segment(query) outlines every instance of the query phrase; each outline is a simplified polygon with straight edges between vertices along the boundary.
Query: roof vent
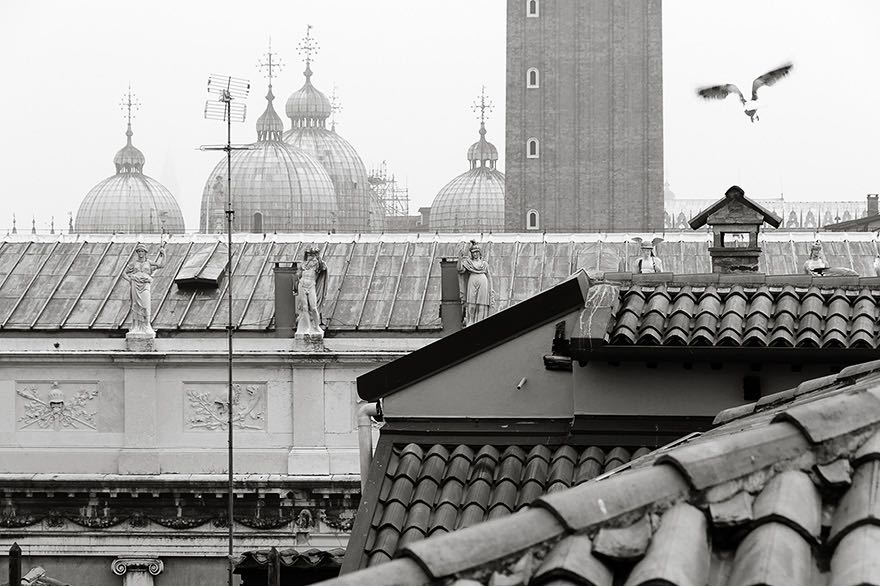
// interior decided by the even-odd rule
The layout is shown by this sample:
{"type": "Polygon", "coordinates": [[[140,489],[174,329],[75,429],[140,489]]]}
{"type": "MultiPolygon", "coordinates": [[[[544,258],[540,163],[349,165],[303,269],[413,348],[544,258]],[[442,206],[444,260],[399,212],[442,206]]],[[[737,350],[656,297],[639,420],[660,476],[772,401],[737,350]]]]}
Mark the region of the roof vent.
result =
{"type": "Polygon", "coordinates": [[[226,271],[228,262],[226,245],[217,244],[213,246],[205,246],[188,257],[183,264],[175,277],[175,282],[179,288],[217,288],[226,271]]]}
{"type": "Polygon", "coordinates": [[[758,243],[758,234],[762,225],[766,223],[774,228],[778,228],[782,221],[780,217],[745,196],[741,188],[734,185],[728,189],[723,198],[690,220],[689,224],[692,229],[696,230],[708,224],[713,231],[713,243],[709,250],[712,261],[712,269],[714,273],[741,273],[758,272],[761,249],[758,243]]]}

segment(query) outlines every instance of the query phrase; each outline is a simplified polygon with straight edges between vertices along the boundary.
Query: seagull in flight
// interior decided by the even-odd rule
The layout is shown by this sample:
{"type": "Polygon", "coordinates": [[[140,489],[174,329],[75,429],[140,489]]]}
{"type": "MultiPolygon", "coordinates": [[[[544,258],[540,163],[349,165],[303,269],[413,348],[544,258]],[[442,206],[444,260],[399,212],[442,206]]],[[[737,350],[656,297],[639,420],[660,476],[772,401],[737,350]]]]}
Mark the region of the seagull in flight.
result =
{"type": "Polygon", "coordinates": [[[792,71],[793,63],[789,62],[758,77],[752,83],[751,100],[746,100],[741,90],[735,84],[725,84],[701,88],[697,89],[697,95],[705,99],[724,99],[733,93],[738,96],[743,106],[745,114],[749,116],[751,122],[753,123],[759,120],[757,113],[758,107],[758,91],[761,87],[773,85],[792,71]]]}

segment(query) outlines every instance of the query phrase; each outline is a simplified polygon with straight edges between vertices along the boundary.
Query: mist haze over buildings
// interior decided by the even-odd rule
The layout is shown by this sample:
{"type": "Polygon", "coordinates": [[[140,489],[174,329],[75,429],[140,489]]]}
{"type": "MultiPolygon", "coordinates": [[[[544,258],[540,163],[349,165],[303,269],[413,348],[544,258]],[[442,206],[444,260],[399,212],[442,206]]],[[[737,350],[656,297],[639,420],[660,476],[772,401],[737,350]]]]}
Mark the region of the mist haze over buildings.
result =
{"type": "MultiPolygon", "coordinates": [[[[9,229],[13,213],[24,230],[35,215],[38,229],[47,229],[51,215],[60,229],[91,187],[113,173],[112,156],[125,142],[125,121],[118,104],[129,83],[143,104],[133,121],[134,143],[146,156],[145,172],[171,189],[182,209],[188,230],[198,229],[199,202],[205,181],[221,155],[197,151],[199,145],[224,141],[224,125],[203,119],[206,77],[213,72],[252,79],[248,121],[233,128],[234,142],[255,141],[254,123],[265,106],[266,80],[254,66],[270,42],[286,65],[273,85],[279,112],[288,95],[302,85],[304,65],[295,48],[311,23],[320,48],[313,65],[315,86],[330,96],[335,87],[344,107],[336,118],[338,131],[356,148],[369,169],[384,160],[410,191],[411,213],[430,202],[445,182],[467,169],[466,150],[478,137],[479,122],[470,107],[484,85],[496,108],[487,121],[487,138],[501,148],[498,169],[504,171],[505,3],[498,0],[434,4],[388,1],[377,3],[340,1],[269,3],[153,3],[141,6],[103,2],[76,5],[62,2],[4,3],[0,8],[0,42],[7,73],[6,89],[0,95],[0,123],[5,130],[0,165],[6,191],[0,203],[0,227],[9,229]]],[[[715,197],[735,181],[755,197],[773,197],[784,191],[786,199],[860,199],[880,185],[872,139],[880,125],[875,103],[879,81],[866,73],[880,50],[880,5],[870,2],[709,2],[669,0],[663,4],[663,77],[665,177],[678,197],[715,197]],[[761,123],[750,124],[736,101],[701,102],[693,94],[698,85],[733,82],[746,89],[754,77],[788,59],[795,61],[794,75],[762,94],[761,123]]]]}

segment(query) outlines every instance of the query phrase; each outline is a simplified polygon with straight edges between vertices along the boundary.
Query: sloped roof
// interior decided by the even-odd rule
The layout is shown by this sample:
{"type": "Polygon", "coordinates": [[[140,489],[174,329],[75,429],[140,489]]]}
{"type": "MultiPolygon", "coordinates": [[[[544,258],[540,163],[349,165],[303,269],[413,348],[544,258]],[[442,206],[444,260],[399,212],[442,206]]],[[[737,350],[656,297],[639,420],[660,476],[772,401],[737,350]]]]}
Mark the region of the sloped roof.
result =
{"type": "Polygon", "coordinates": [[[707,224],[710,217],[717,212],[726,207],[730,206],[735,203],[741,204],[753,210],[768,224],[776,229],[781,223],[782,219],[774,213],[755,201],[745,196],[744,192],[739,186],[733,185],[725,192],[725,196],[698,214],[688,222],[692,229],[698,229],[707,224]]]}
{"type": "Polygon", "coordinates": [[[395,560],[340,577],[329,584],[523,584],[673,584],[677,585],[822,584],[858,585],[880,583],[880,562],[875,554],[880,548],[880,365],[880,361],[847,367],[841,372],[718,414],[719,426],[694,439],[635,460],[617,474],[539,498],[525,511],[404,546],[395,560]]]}
{"type": "Polygon", "coordinates": [[[687,276],[676,276],[667,282],[644,279],[639,276],[605,275],[614,282],[620,283],[618,302],[606,339],[608,343],[616,345],[664,346],[729,346],[874,349],[880,347],[876,325],[880,316],[880,278],[791,276],[783,280],[761,275],[750,277],[744,275],[696,280],[687,276]]]}
{"type": "MultiPolygon", "coordinates": [[[[303,247],[314,242],[322,247],[328,267],[328,289],[323,311],[331,331],[439,331],[440,273],[438,259],[455,256],[458,244],[472,236],[467,234],[301,235],[239,235],[234,236],[233,251],[233,320],[242,330],[261,331],[274,328],[274,263],[301,260],[303,247]]],[[[151,260],[159,248],[160,236],[50,236],[12,235],[0,239],[0,330],[118,330],[130,327],[128,284],[120,278],[139,240],[147,244],[151,260]]],[[[491,266],[499,310],[526,299],[564,280],[578,268],[601,272],[616,271],[639,257],[638,245],[626,234],[496,234],[479,237],[491,266]]],[[[172,282],[186,260],[208,248],[213,256],[224,256],[224,235],[174,235],[167,239],[167,266],[154,274],[152,301],[153,328],[159,331],[224,331],[226,322],[225,279],[214,289],[180,289],[172,282]]],[[[808,234],[774,232],[763,235],[762,269],[770,274],[799,274],[814,239],[808,234]]],[[[658,250],[666,269],[678,274],[710,273],[709,249],[709,233],[681,233],[663,242],[658,250]]],[[[878,245],[872,233],[830,234],[823,247],[830,265],[849,267],[864,275],[872,274],[878,245]]]]}
{"type": "Polygon", "coordinates": [[[394,445],[384,466],[384,474],[363,547],[353,538],[346,553],[345,568],[373,566],[390,560],[404,547],[421,540],[508,515],[532,504],[538,497],[581,484],[647,453],[648,449],[604,448],[564,443],[560,445],[455,445],[410,443],[394,445]]]}

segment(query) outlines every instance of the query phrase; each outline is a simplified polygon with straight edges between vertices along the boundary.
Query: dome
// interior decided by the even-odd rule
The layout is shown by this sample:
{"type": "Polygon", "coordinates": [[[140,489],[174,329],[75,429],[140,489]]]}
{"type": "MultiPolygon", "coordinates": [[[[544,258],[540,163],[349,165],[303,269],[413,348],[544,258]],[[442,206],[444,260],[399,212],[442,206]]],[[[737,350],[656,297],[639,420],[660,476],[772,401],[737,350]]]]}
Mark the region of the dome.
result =
{"type": "Polygon", "coordinates": [[[369,184],[365,165],[354,148],[333,129],[326,129],[326,122],[332,111],[331,103],[326,96],[311,84],[311,68],[307,62],[305,73],[305,83],[301,89],[291,95],[287,102],[286,111],[291,121],[291,129],[284,134],[284,142],[307,153],[319,161],[327,171],[334,185],[339,207],[338,230],[347,232],[381,231],[381,225],[375,221],[376,210],[371,209],[369,184]]]}
{"type": "Polygon", "coordinates": [[[132,145],[132,134],[130,122],[126,131],[127,143],[114,157],[116,174],[100,182],[89,191],[79,206],[75,218],[75,232],[80,233],[133,233],[142,234],[167,232],[180,233],[184,231],[184,219],[174,196],[160,183],[142,173],[145,160],[143,153],[132,145]]]}
{"type": "MultiPolygon", "coordinates": [[[[233,206],[235,212],[234,229],[238,231],[271,232],[329,231],[337,229],[338,211],[335,189],[332,180],[322,165],[302,150],[289,146],[281,140],[280,118],[274,110],[272,102],[274,98],[270,87],[267,97],[267,109],[257,122],[258,140],[251,149],[234,151],[231,157],[233,206]]],[[[224,157],[218,163],[206,182],[201,203],[200,228],[202,232],[221,232],[226,230],[225,210],[227,182],[227,162],[224,157]]]]}
{"type": "Polygon", "coordinates": [[[370,219],[369,209],[370,192],[366,168],[353,146],[337,133],[322,127],[295,127],[283,134],[285,142],[291,146],[307,153],[321,163],[329,175],[334,185],[340,210],[339,231],[355,231],[374,230],[370,219]]]}
{"type": "Polygon", "coordinates": [[[305,71],[305,83],[301,88],[290,95],[287,101],[285,109],[287,116],[293,120],[302,120],[313,123],[319,120],[324,122],[331,114],[332,110],[330,101],[327,96],[313,86],[310,80],[312,73],[308,64],[305,71]]]}
{"type": "Polygon", "coordinates": [[[485,126],[481,123],[479,141],[471,146],[468,151],[470,170],[456,177],[442,188],[434,198],[430,214],[430,229],[437,231],[462,232],[486,232],[504,230],[505,190],[504,175],[495,168],[498,157],[497,148],[485,140],[485,126]]]}
{"type": "Polygon", "coordinates": [[[467,158],[472,164],[472,168],[481,162],[492,162],[494,168],[494,164],[498,159],[498,152],[496,147],[484,139],[486,134],[485,125],[481,123],[480,133],[480,139],[469,148],[467,158]]]}

